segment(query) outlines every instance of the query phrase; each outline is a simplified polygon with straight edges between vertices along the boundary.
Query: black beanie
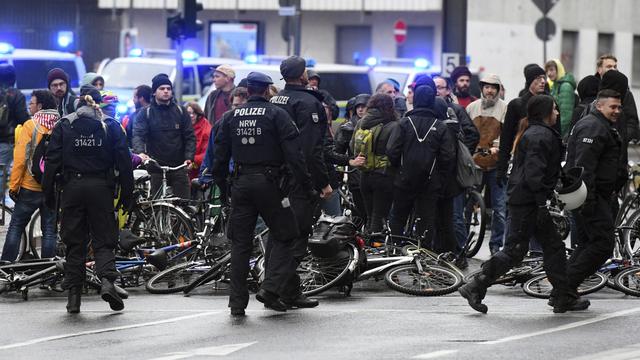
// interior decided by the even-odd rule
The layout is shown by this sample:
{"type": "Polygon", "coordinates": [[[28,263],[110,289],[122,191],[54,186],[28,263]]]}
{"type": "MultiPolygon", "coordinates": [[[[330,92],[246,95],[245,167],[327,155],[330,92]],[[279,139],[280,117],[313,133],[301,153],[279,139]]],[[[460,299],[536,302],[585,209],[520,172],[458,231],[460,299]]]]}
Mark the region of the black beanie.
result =
{"type": "Polygon", "coordinates": [[[167,74],[161,73],[153,77],[152,82],[152,94],[155,94],[156,90],[161,86],[164,85],[168,85],[172,88],[172,83],[169,78],[167,74]]]}
{"type": "Polygon", "coordinates": [[[596,98],[600,84],[600,79],[593,75],[589,75],[580,80],[577,86],[578,95],[582,101],[589,98],[596,98]]]}
{"type": "Polygon", "coordinates": [[[414,95],[414,108],[433,108],[434,103],[436,95],[436,88],[435,84],[433,80],[430,76],[426,75],[422,75],[417,78],[415,82],[414,95]]]}
{"type": "Polygon", "coordinates": [[[83,85],[80,90],[80,93],[81,101],[84,101],[85,94],[91,96],[95,103],[99,104],[101,102],[102,98],[100,91],[94,86],[89,84],[85,85],[83,85]]]}
{"type": "Polygon", "coordinates": [[[3,85],[11,87],[15,85],[16,79],[16,73],[15,68],[13,65],[9,64],[0,64],[0,85],[3,85]]]}
{"type": "Polygon", "coordinates": [[[535,64],[531,64],[526,67],[524,73],[525,71],[525,75],[526,83],[525,88],[528,89],[531,84],[535,79],[541,75],[546,75],[545,70],[541,67],[535,64]]]}
{"type": "Polygon", "coordinates": [[[600,84],[599,90],[603,90],[608,89],[613,90],[619,93],[622,100],[624,99],[628,90],[628,78],[622,73],[616,70],[608,70],[602,77],[600,84]]]}
{"type": "Polygon", "coordinates": [[[544,118],[552,113],[555,100],[551,96],[547,95],[535,95],[528,100],[527,107],[527,117],[530,122],[535,121],[542,122],[544,118]]]}

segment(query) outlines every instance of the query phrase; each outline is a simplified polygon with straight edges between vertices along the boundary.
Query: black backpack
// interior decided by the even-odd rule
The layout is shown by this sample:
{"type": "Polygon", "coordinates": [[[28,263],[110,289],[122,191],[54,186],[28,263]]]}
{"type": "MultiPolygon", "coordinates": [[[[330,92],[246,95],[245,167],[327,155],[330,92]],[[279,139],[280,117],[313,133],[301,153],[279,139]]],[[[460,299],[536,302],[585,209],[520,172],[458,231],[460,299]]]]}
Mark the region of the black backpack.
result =
{"type": "Polygon", "coordinates": [[[44,171],[44,159],[48,145],[50,141],[50,134],[48,133],[43,134],[41,141],[36,144],[38,132],[38,124],[34,123],[34,130],[33,130],[31,142],[27,145],[25,162],[29,173],[40,185],[41,183],[44,171]]]}

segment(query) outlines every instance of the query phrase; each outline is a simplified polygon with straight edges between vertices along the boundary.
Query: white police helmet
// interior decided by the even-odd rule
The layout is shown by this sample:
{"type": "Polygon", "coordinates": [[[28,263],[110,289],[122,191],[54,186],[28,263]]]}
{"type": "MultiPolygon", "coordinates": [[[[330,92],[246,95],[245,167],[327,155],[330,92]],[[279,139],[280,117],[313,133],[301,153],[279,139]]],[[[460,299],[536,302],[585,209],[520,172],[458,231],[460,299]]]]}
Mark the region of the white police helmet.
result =
{"type": "Polygon", "coordinates": [[[573,167],[565,172],[561,179],[562,186],[556,189],[557,199],[564,204],[564,208],[568,210],[573,210],[579,208],[586,201],[588,190],[582,179],[583,171],[583,167],[573,167]]]}

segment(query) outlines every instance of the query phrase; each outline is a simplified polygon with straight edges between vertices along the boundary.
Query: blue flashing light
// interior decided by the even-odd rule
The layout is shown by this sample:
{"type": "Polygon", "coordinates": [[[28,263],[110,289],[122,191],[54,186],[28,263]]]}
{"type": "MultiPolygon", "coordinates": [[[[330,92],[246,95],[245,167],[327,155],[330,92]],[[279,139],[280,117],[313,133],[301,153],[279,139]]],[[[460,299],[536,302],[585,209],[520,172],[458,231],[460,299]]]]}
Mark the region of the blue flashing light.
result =
{"type": "Polygon", "coordinates": [[[57,36],[57,41],[59,46],[63,48],[66,48],[73,43],[74,33],[71,31],[58,31],[57,36]]]}
{"type": "Polygon", "coordinates": [[[182,59],[186,61],[193,61],[198,59],[199,58],[199,54],[196,52],[192,50],[184,50],[182,53],[182,59]]]}
{"type": "Polygon", "coordinates": [[[128,106],[125,104],[119,104],[116,106],[116,110],[117,114],[124,114],[128,112],[128,106]]]}
{"type": "Polygon", "coordinates": [[[9,54],[13,52],[14,50],[13,44],[12,46],[11,44],[4,42],[0,42],[0,54],[9,54]]]}
{"type": "Polygon", "coordinates": [[[317,63],[317,61],[313,58],[310,58],[306,59],[306,66],[309,67],[314,67],[317,63]]]}
{"type": "Polygon", "coordinates": [[[252,54],[245,56],[244,61],[249,64],[257,64],[258,62],[258,56],[255,54],[252,54]]]}
{"type": "Polygon", "coordinates": [[[378,63],[378,59],[375,57],[370,57],[366,59],[365,64],[370,67],[373,67],[377,65],[378,63]]]}
{"type": "Polygon", "coordinates": [[[129,51],[129,57],[142,57],[143,53],[143,49],[139,48],[134,48],[129,51]]]}
{"type": "Polygon", "coordinates": [[[424,69],[428,68],[430,66],[430,62],[427,59],[423,58],[416,58],[414,62],[414,67],[424,69]]]}

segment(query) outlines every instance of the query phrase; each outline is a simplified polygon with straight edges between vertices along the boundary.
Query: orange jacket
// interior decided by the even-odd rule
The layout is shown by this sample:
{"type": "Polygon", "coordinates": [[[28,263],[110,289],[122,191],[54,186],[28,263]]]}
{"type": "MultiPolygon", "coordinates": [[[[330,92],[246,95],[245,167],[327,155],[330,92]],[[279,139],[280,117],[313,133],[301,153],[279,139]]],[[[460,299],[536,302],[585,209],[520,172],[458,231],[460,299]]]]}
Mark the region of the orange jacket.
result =
{"type": "MultiPolygon", "coordinates": [[[[29,190],[42,192],[41,185],[30,175],[28,167],[26,163],[26,149],[31,141],[35,125],[34,121],[31,119],[24,123],[20,132],[16,139],[14,150],[14,160],[9,185],[9,190],[16,193],[21,188],[25,188],[29,190]]],[[[46,133],[50,134],[51,130],[42,125],[38,125],[37,143],[31,146],[31,151],[35,150],[35,147],[46,133]]]]}

